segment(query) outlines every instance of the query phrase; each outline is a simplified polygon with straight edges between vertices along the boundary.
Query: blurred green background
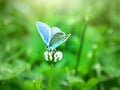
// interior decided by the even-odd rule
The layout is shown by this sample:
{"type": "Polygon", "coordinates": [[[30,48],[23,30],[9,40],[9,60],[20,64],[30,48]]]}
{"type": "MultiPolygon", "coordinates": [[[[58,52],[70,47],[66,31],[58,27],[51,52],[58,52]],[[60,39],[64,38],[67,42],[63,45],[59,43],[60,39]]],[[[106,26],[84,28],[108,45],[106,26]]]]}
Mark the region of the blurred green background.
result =
{"type": "Polygon", "coordinates": [[[50,68],[49,64],[45,61],[44,56],[45,46],[36,28],[35,22],[38,21],[45,22],[51,27],[58,26],[64,33],[71,33],[71,37],[63,44],[56,49],[59,50],[63,53],[63,59],[59,62],[57,62],[54,66],[53,85],[52,90],[120,90],[120,0],[0,0],[0,90],[48,90],[48,83],[50,68]]]}

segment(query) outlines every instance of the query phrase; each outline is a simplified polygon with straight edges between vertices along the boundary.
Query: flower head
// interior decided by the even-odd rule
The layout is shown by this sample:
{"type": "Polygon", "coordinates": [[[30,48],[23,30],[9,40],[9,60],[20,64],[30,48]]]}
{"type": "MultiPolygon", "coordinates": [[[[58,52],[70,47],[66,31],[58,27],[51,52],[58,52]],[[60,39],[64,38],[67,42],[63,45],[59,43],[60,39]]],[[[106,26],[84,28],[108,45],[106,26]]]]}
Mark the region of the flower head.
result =
{"type": "Polygon", "coordinates": [[[53,51],[55,50],[49,51],[50,50],[44,52],[44,56],[46,61],[51,61],[56,62],[61,60],[63,56],[61,51],[53,51]]]}

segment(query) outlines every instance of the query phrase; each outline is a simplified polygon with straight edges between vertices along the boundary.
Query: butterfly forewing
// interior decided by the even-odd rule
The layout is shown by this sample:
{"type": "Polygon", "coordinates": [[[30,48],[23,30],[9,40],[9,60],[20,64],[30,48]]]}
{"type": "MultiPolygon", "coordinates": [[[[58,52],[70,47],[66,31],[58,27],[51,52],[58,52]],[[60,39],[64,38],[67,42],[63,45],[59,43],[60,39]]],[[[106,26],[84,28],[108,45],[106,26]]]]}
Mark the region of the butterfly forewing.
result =
{"type": "Polygon", "coordinates": [[[50,39],[50,35],[51,35],[50,31],[50,27],[46,24],[41,22],[36,22],[37,29],[42,38],[45,43],[45,44],[49,43],[50,39]]]}

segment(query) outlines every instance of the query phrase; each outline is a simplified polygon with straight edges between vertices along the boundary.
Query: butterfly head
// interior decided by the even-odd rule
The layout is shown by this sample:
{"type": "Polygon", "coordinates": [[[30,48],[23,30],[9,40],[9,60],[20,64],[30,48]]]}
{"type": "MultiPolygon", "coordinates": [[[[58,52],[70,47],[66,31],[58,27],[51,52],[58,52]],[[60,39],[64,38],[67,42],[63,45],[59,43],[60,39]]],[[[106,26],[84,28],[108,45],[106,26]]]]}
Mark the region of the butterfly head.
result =
{"type": "Polygon", "coordinates": [[[46,49],[49,50],[49,45],[46,45],[46,49]]]}
{"type": "Polygon", "coordinates": [[[52,47],[51,47],[48,45],[46,45],[47,52],[48,51],[56,51],[56,49],[52,47]]]}

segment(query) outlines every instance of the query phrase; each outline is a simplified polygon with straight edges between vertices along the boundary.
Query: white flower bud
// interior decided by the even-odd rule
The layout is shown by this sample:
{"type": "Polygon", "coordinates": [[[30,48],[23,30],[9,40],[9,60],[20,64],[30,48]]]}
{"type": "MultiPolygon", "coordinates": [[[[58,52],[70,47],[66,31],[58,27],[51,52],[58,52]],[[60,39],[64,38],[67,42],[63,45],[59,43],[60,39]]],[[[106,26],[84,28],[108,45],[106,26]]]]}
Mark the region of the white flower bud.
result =
{"type": "Polygon", "coordinates": [[[99,71],[101,70],[101,66],[100,63],[96,63],[95,65],[95,69],[99,71]]]}
{"type": "Polygon", "coordinates": [[[48,57],[49,53],[50,52],[46,51],[44,53],[45,60],[48,61],[48,57]]]}
{"type": "Polygon", "coordinates": [[[58,51],[54,54],[54,61],[55,63],[58,59],[60,61],[62,58],[62,52],[58,51]]]}
{"type": "Polygon", "coordinates": [[[59,60],[58,58],[59,62],[62,58],[63,57],[62,52],[58,51],[57,53],[59,54],[59,60]]]}
{"type": "Polygon", "coordinates": [[[52,61],[53,60],[52,55],[54,53],[50,52],[49,51],[49,55],[48,53],[50,61],[52,61]]]}
{"type": "Polygon", "coordinates": [[[94,43],[92,47],[94,48],[92,49],[97,49],[99,47],[95,44],[94,43]]]}
{"type": "Polygon", "coordinates": [[[92,51],[88,52],[87,56],[88,56],[89,59],[91,59],[93,55],[92,51]]]}

